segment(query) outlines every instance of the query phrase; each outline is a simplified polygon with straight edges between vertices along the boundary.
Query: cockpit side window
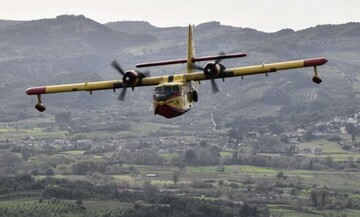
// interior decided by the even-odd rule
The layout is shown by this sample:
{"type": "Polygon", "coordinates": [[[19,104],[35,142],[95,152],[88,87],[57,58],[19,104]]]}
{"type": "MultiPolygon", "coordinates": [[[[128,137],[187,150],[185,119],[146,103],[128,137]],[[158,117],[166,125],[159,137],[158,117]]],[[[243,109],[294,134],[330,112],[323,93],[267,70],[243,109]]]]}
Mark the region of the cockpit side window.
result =
{"type": "Polygon", "coordinates": [[[172,86],[164,86],[164,92],[167,93],[172,92],[172,86]]]}
{"type": "Polygon", "coordinates": [[[162,93],[164,89],[164,87],[162,86],[158,87],[155,87],[155,93],[162,93]]]}
{"type": "Polygon", "coordinates": [[[173,86],[173,92],[179,92],[180,90],[179,86],[175,85],[177,86],[173,86]]]}

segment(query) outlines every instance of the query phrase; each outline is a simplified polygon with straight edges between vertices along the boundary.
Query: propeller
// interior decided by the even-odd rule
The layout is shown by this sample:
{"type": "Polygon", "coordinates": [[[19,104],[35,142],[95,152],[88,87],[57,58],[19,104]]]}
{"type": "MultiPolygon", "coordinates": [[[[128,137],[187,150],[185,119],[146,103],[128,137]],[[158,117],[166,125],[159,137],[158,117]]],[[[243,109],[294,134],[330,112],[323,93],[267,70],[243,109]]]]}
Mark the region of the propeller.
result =
{"type": "Polygon", "coordinates": [[[138,71],[136,70],[124,71],[120,64],[115,60],[111,62],[111,66],[114,68],[122,75],[123,85],[122,91],[120,93],[118,97],[118,100],[123,101],[125,100],[126,93],[127,91],[127,87],[131,86],[132,87],[136,85],[136,82],[140,81],[138,80],[147,77],[151,77],[150,73],[149,71],[143,72],[138,71]]]}
{"type": "MultiPolygon", "coordinates": [[[[211,79],[211,85],[212,91],[214,94],[219,92],[220,91],[216,81],[214,80],[216,79],[211,79]]],[[[194,64],[194,68],[198,70],[205,71],[205,68],[200,66],[198,66],[194,64]]],[[[219,60],[217,60],[217,63],[221,61],[219,60]]]]}
{"type": "MultiPolygon", "coordinates": [[[[115,60],[111,62],[111,66],[123,76],[125,75],[125,72],[118,62],[115,60]]],[[[125,100],[126,92],[127,91],[127,87],[126,83],[123,83],[124,86],[118,97],[118,100],[123,101],[125,100]]]]}
{"type": "MultiPolygon", "coordinates": [[[[211,84],[212,92],[214,93],[218,93],[220,90],[215,79],[212,78],[211,80],[211,84]]],[[[206,69],[205,68],[194,64],[194,69],[200,70],[205,72],[206,69]]],[[[216,65],[219,65],[222,60],[223,59],[216,59],[214,63],[212,64],[216,65]]],[[[220,51],[219,56],[226,55],[226,53],[222,52],[221,53],[220,51]]],[[[224,70],[222,65],[221,67],[221,71],[224,70]]]]}

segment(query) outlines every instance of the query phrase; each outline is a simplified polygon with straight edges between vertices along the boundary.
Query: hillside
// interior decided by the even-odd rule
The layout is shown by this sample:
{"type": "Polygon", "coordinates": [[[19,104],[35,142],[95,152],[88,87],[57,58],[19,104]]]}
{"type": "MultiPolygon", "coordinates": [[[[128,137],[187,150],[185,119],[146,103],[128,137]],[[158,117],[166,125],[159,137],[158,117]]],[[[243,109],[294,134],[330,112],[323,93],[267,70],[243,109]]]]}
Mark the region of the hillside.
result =
{"type": "MultiPolygon", "coordinates": [[[[287,29],[272,33],[266,33],[247,28],[239,28],[222,25],[218,22],[210,22],[195,26],[195,38],[196,52],[198,56],[215,54],[224,51],[228,53],[235,52],[247,52],[249,57],[233,60],[226,60],[222,63],[227,67],[240,66],[270,62],[324,56],[329,59],[329,63],[319,69],[324,82],[318,87],[311,82],[312,70],[297,70],[272,74],[268,78],[259,75],[242,79],[227,79],[225,84],[217,82],[222,90],[219,94],[213,95],[208,82],[201,86],[200,101],[190,113],[178,119],[185,122],[189,117],[202,118],[210,118],[210,114],[214,112],[214,117],[225,123],[235,119],[279,116],[285,119],[293,116],[294,121],[307,116],[321,118],[325,116],[340,115],[358,109],[360,93],[358,52],[360,47],[360,23],[352,23],[341,25],[323,25],[299,31],[287,29]]],[[[117,59],[125,69],[129,69],[139,62],[160,60],[185,57],[186,51],[186,27],[157,28],[146,22],[116,22],[103,25],[83,16],[63,16],[57,18],[22,22],[0,21],[0,121],[8,121],[39,114],[33,109],[36,99],[25,95],[24,91],[27,87],[35,85],[56,84],[118,78],[118,74],[108,65],[113,59],[117,59]]],[[[151,103],[151,88],[139,88],[134,92],[128,94],[127,102],[121,103],[116,100],[117,95],[109,91],[96,92],[92,97],[86,93],[63,94],[44,96],[48,109],[47,114],[53,114],[60,110],[71,110],[76,118],[78,112],[86,110],[116,112],[120,109],[124,113],[131,111],[147,118],[152,118],[151,103]]],[[[151,68],[152,75],[180,72],[184,70],[183,65],[151,68]]]]}

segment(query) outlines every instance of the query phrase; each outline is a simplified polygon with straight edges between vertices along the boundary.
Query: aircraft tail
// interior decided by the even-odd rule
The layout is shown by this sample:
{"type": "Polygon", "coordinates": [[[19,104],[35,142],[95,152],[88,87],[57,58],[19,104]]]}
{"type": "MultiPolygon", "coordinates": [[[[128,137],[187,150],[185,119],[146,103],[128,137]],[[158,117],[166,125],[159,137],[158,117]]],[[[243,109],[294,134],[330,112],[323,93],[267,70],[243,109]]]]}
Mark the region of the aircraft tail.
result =
{"type": "Polygon", "coordinates": [[[194,38],[193,33],[193,26],[189,25],[188,32],[188,40],[187,45],[188,43],[187,54],[187,73],[191,73],[194,72],[194,67],[193,63],[195,58],[194,38]]]}

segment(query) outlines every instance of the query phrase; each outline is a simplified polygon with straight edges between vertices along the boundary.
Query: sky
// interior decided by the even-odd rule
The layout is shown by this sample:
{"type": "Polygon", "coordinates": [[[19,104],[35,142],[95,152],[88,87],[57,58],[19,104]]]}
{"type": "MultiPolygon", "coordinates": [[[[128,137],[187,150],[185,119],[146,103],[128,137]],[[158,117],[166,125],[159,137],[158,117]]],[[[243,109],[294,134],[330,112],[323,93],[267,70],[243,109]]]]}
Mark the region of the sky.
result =
{"type": "Polygon", "coordinates": [[[189,24],[197,25],[205,22],[216,21],[220,21],[221,24],[239,27],[248,27],[267,32],[274,32],[286,28],[290,28],[295,30],[299,30],[315,26],[321,24],[341,24],[349,22],[360,22],[360,0],[100,0],[0,0],[0,19],[9,20],[30,20],[46,18],[53,18],[59,15],[67,14],[72,15],[83,15],[96,21],[102,23],[113,21],[122,21],[126,20],[137,21],[148,21],[153,25],[158,27],[179,26],[185,26],[189,24]]]}

